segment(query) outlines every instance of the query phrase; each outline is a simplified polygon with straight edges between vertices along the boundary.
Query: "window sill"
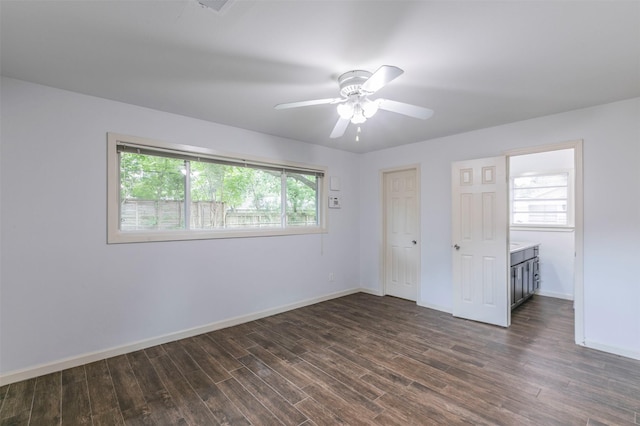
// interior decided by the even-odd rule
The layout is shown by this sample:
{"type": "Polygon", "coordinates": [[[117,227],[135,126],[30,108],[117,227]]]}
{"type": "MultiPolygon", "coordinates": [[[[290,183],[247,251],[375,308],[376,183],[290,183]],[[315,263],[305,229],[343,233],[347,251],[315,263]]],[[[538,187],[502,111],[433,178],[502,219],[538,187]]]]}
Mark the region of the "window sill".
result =
{"type": "Polygon", "coordinates": [[[320,227],[312,227],[296,228],[292,227],[287,229],[275,228],[262,229],[258,230],[232,230],[202,231],[183,231],[183,230],[159,232],[155,231],[143,231],[117,232],[108,235],[107,244],[134,243],[198,240],[240,238],[264,237],[315,234],[327,233],[327,229],[320,227]]]}
{"type": "Polygon", "coordinates": [[[531,226],[510,226],[510,231],[515,231],[536,232],[573,232],[575,228],[572,226],[535,226],[529,225],[531,226]]]}

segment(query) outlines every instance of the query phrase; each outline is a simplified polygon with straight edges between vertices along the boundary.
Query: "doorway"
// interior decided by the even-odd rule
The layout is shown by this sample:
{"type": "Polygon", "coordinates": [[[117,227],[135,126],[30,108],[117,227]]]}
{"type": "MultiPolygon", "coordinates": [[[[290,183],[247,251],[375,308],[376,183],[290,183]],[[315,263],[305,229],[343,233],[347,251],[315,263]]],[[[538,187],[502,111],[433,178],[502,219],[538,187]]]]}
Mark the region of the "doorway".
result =
{"type": "MultiPolygon", "coordinates": [[[[524,177],[524,182],[529,177],[541,177],[552,183],[546,184],[547,188],[533,191],[547,191],[549,195],[541,197],[546,200],[532,203],[540,210],[546,210],[548,214],[538,213],[530,225],[525,217],[513,221],[513,209],[511,212],[510,241],[540,242],[540,288],[537,293],[544,296],[573,300],[575,325],[574,335],[576,344],[584,344],[583,258],[583,203],[582,140],[517,150],[507,152],[511,185],[516,177],[524,177]],[[566,188],[561,189],[563,175],[567,177],[566,188]],[[566,202],[561,199],[566,193],[566,202]],[[563,213],[563,205],[567,209],[563,213]]],[[[510,194],[511,203],[515,201],[512,187],[510,194]]]]}
{"type": "MultiPolygon", "coordinates": [[[[470,265],[478,263],[472,259],[503,261],[508,257],[507,241],[508,220],[497,221],[500,216],[495,216],[496,210],[490,209],[491,215],[475,214],[473,209],[467,209],[471,218],[491,217],[495,221],[495,227],[504,230],[503,237],[494,239],[496,244],[505,247],[501,253],[483,254],[484,248],[467,244],[463,254],[463,245],[459,243],[463,235],[465,205],[460,203],[460,214],[457,214],[456,204],[457,198],[464,196],[465,192],[461,188],[466,185],[463,174],[463,162],[452,163],[452,197],[454,201],[452,223],[453,277],[454,315],[478,321],[507,326],[510,322],[510,306],[501,309],[507,318],[506,323],[497,320],[498,313],[487,315],[494,304],[492,299],[486,297],[486,283],[495,283],[494,275],[501,279],[508,276],[506,264],[496,270],[489,275],[473,273],[470,265]],[[479,309],[462,309],[472,304],[479,309]],[[465,284],[469,289],[463,292],[465,284]],[[465,269],[465,259],[469,264],[465,269]],[[470,271],[465,276],[465,270],[470,271]]],[[[504,168],[508,165],[511,157],[570,149],[573,155],[573,211],[574,219],[573,228],[574,232],[573,257],[573,291],[575,326],[575,343],[584,345],[583,257],[583,203],[582,140],[537,147],[514,150],[505,153],[506,157],[500,157],[504,168]]],[[[507,285],[489,286],[494,289],[490,294],[505,297],[508,292],[507,285]]],[[[496,196],[508,196],[506,188],[495,192],[496,196]]],[[[488,239],[481,232],[473,234],[477,238],[488,239]]],[[[478,159],[471,162],[479,162],[493,159],[478,159]]],[[[503,212],[507,215],[507,209],[505,205],[503,212]]]]}
{"type": "Polygon", "coordinates": [[[383,282],[384,294],[414,301],[418,301],[420,252],[419,235],[419,175],[417,166],[410,168],[384,171],[382,175],[383,187],[383,282]]]}

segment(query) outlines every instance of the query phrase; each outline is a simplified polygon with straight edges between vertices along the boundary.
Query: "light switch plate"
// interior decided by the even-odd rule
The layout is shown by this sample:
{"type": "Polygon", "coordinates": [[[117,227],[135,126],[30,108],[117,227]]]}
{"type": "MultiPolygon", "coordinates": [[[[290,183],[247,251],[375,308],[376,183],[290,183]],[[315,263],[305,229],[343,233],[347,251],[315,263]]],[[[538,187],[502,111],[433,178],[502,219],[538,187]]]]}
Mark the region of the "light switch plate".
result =
{"type": "Polygon", "coordinates": [[[329,184],[330,182],[330,190],[335,191],[340,191],[340,178],[336,176],[331,176],[330,179],[329,184]]]}

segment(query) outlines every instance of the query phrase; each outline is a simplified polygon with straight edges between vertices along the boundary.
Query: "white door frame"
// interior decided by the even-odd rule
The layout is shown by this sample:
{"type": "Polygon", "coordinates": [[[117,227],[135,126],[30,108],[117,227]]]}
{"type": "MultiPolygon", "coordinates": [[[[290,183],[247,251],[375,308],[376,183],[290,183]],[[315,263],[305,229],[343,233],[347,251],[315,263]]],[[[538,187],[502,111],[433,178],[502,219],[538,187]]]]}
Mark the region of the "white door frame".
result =
{"type": "Polygon", "coordinates": [[[584,214],[583,209],[584,205],[583,190],[583,140],[574,140],[560,143],[518,149],[506,151],[507,161],[512,156],[531,154],[566,149],[574,149],[574,180],[575,185],[574,190],[575,216],[574,220],[575,244],[574,281],[574,320],[575,328],[574,333],[575,343],[579,345],[585,346],[584,320],[584,293],[583,258],[584,254],[583,250],[584,214]]]}
{"type": "Polygon", "coordinates": [[[415,170],[416,176],[416,229],[419,236],[416,248],[416,303],[420,305],[421,297],[421,266],[422,262],[421,255],[421,244],[422,246],[421,236],[421,176],[419,163],[410,165],[381,169],[379,172],[379,176],[381,223],[381,227],[382,237],[379,251],[380,267],[379,273],[381,290],[382,295],[387,295],[385,282],[386,278],[386,257],[385,253],[387,239],[386,234],[386,199],[384,179],[386,174],[401,171],[415,170]]]}

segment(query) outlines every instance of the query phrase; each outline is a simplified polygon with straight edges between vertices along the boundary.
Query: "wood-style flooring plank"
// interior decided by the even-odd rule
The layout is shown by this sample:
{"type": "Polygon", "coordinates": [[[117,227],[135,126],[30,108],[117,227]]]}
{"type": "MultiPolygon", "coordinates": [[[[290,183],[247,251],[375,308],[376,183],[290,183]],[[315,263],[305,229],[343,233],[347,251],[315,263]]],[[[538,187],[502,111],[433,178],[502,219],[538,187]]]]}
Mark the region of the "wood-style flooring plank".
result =
{"type": "Polygon", "coordinates": [[[251,354],[239,359],[248,369],[270,386],[292,404],[294,404],[308,397],[307,395],[297,387],[285,378],[264,363],[253,355],[251,354]]]}
{"type": "Polygon", "coordinates": [[[112,380],[119,407],[126,424],[135,423],[141,423],[149,420],[149,410],[133,370],[126,355],[119,356],[107,359],[107,364],[112,380]]]}
{"type": "Polygon", "coordinates": [[[231,371],[242,366],[242,364],[222,346],[215,338],[215,334],[211,333],[203,335],[197,336],[192,339],[197,343],[219,363],[228,371],[231,371]]]}
{"type": "Polygon", "coordinates": [[[340,382],[348,384],[348,386],[366,398],[374,400],[381,395],[380,391],[367,383],[360,380],[360,377],[366,374],[366,370],[360,370],[359,367],[348,362],[343,367],[329,355],[325,356],[321,351],[314,353],[309,353],[301,355],[301,359],[314,366],[326,374],[334,378],[340,382]]]}
{"type": "Polygon", "coordinates": [[[343,425],[348,424],[338,415],[322,405],[318,403],[312,398],[307,398],[295,404],[298,410],[304,414],[314,424],[320,426],[326,426],[343,425]]]}
{"type": "Polygon", "coordinates": [[[301,413],[281,395],[274,390],[266,383],[248,369],[243,367],[232,372],[234,378],[257,400],[279,419],[283,424],[290,426],[294,426],[302,424],[308,419],[301,413]]]}
{"type": "Polygon", "coordinates": [[[35,391],[36,379],[30,379],[25,381],[20,382],[9,385],[3,403],[1,417],[2,424],[12,424],[12,422],[18,424],[25,419],[28,421],[35,391]]]}
{"type": "Polygon", "coordinates": [[[176,406],[175,402],[170,395],[149,359],[144,351],[137,351],[126,355],[129,361],[149,410],[149,418],[158,425],[171,424],[173,425],[186,424],[186,421],[176,406]]]}
{"type": "MultiPolygon", "coordinates": [[[[291,351],[277,342],[272,340],[259,332],[254,332],[247,336],[259,345],[277,357],[284,361],[293,362],[297,360],[298,358],[297,354],[291,351]]],[[[252,348],[248,349],[251,351],[252,348]]]]}
{"type": "Polygon", "coordinates": [[[114,387],[106,360],[102,360],[85,365],[87,377],[89,395],[91,403],[92,416],[95,424],[97,417],[111,418],[118,417],[112,413],[117,412],[121,422],[125,422],[120,413],[117,399],[114,387]]]}
{"type": "Polygon", "coordinates": [[[386,367],[378,363],[374,356],[370,357],[364,356],[358,353],[352,352],[347,349],[340,346],[333,346],[328,349],[374,374],[384,378],[394,383],[399,383],[405,385],[409,385],[413,380],[392,369],[386,367]]]}
{"type": "Polygon", "coordinates": [[[185,377],[191,386],[203,401],[219,424],[224,425],[231,425],[246,426],[251,424],[239,410],[220,389],[204,371],[195,371],[188,374],[185,377]]]}
{"type": "Polygon", "coordinates": [[[333,416],[343,420],[347,424],[355,426],[370,425],[374,416],[369,411],[365,410],[360,407],[350,403],[337,395],[325,386],[320,386],[315,384],[311,384],[303,389],[316,403],[323,407],[326,412],[333,416]]]}
{"type": "Polygon", "coordinates": [[[82,366],[62,371],[62,401],[61,414],[62,420],[61,424],[70,426],[92,424],[88,385],[84,366],[82,366]]]}
{"type": "Polygon", "coordinates": [[[163,345],[164,349],[172,360],[175,365],[181,373],[185,374],[189,372],[198,370],[201,368],[198,364],[190,355],[183,345],[181,341],[176,341],[178,342],[173,342],[163,345]]]}
{"type": "Polygon", "coordinates": [[[179,371],[177,366],[169,355],[163,355],[150,360],[156,371],[171,397],[175,402],[177,408],[187,423],[192,425],[217,424],[213,415],[196,392],[195,392],[186,379],[179,371]]]}
{"type": "MultiPolygon", "coordinates": [[[[193,339],[186,339],[180,342],[185,349],[196,363],[213,381],[215,383],[225,380],[231,377],[228,371],[211,355],[206,351],[193,339]]],[[[242,352],[244,355],[246,352],[242,352]]]]}
{"type": "Polygon", "coordinates": [[[309,377],[317,384],[330,390],[338,396],[351,404],[352,406],[361,408],[369,413],[374,415],[379,414],[383,409],[373,401],[360,393],[349,385],[344,383],[324,372],[317,367],[305,361],[301,361],[293,365],[296,369],[309,377]]]}
{"type": "MultiPolygon", "coordinates": [[[[256,346],[249,348],[249,352],[262,363],[280,375],[300,389],[312,383],[312,382],[309,378],[292,367],[292,364],[279,358],[261,346],[257,345],[256,346]]],[[[245,359],[244,357],[240,359],[245,359]]]]}
{"type": "Polygon", "coordinates": [[[0,386],[0,420],[2,417],[2,412],[4,404],[4,402],[8,393],[9,387],[11,385],[3,385],[5,386],[0,386]]]}
{"type": "Polygon", "coordinates": [[[41,376],[36,379],[36,383],[33,404],[31,410],[30,422],[33,424],[52,425],[59,425],[61,421],[61,408],[60,403],[62,396],[62,381],[60,372],[56,372],[47,375],[41,376]]]}
{"type": "Polygon", "coordinates": [[[218,384],[217,385],[225,394],[234,405],[238,407],[245,417],[254,425],[278,425],[282,424],[272,413],[233,377],[218,384]]]}
{"type": "Polygon", "coordinates": [[[224,329],[209,333],[210,336],[224,348],[231,355],[235,358],[239,358],[247,354],[246,348],[253,346],[255,343],[246,336],[255,330],[253,327],[243,327],[244,324],[241,325],[224,329]]]}

